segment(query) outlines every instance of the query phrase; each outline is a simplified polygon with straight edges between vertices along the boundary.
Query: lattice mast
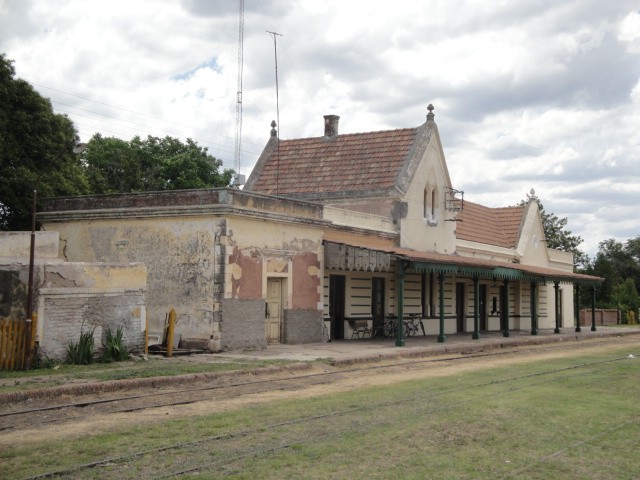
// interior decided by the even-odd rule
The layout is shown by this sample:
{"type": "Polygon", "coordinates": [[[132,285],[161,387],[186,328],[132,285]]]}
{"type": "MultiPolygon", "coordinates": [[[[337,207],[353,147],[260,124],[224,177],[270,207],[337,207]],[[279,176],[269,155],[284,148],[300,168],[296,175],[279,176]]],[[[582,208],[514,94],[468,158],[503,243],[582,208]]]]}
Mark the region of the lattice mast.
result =
{"type": "Polygon", "coordinates": [[[239,0],[239,18],[238,41],[238,66],[237,89],[236,116],[235,148],[234,153],[234,168],[235,172],[233,183],[234,187],[244,184],[244,176],[240,174],[241,166],[241,147],[242,125],[242,101],[243,79],[243,47],[244,25],[244,0],[239,0]]]}

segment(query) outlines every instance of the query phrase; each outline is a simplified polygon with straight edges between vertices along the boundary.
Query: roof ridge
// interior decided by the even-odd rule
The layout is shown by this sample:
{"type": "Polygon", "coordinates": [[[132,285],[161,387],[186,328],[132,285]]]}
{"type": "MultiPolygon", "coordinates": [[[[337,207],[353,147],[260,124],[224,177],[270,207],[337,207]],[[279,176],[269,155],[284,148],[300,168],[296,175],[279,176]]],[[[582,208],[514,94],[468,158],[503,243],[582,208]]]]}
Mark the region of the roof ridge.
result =
{"type": "MultiPolygon", "coordinates": [[[[380,133],[396,133],[402,131],[413,131],[417,130],[420,126],[415,127],[410,127],[400,128],[381,130],[376,130],[365,132],[341,133],[332,138],[338,138],[369,135],[380,133]]],[[[280,143],[286,142],[297,141],[306,141],[316,139],[321,139],[328,138],[325,136],[315,136],[311,137],[303,137],[288,139],[280,139],[280,143]]]]}

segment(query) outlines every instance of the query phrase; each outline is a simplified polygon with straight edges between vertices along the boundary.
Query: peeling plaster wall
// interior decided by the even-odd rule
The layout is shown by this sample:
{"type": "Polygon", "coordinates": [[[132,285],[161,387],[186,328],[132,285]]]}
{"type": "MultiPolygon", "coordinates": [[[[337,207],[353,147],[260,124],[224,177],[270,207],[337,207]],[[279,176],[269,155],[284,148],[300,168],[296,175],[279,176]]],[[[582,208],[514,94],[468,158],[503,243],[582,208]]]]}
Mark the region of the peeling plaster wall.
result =
{"type": "MultiPolygon", "coordinates": [[[[203,346],[215,351],[243,347],[261,347],[266,345],[265,305],[268,278],[283,278],[283,332],[285,318],[311,318],[310,312],[321,312],[323,254],[322,233],[328,222],[322,219],[322,205],[252,194],[230,189],[211,191],[139,194],[71,199],[54,199],[47,204],[42,217],[47,228],[59,230],[61,238],[60,251],[68,261],[140,262],[148,266],[147,305],[151,330],[161,331],[167,311],[173,306],[177,313],[176,332],[182,335],[182,341],[191,346],[203,346]]],[[[289,323],[290,338],[304,338],[309,322],[302,320],[289,323]]]]}
{"type": "MultiPolygon", "coordinates": [[[[142,264],[125,265],[75,263],[47,263],[34,266],[34,312],[38,314],[37,337],[41,353],[48,358],[64,360],[69,342],[78,340],[81,331],[94,330],[96,351],[100,351],[107,326],[115,332],[118,326],[123,327],[125,345],[132,351],[140,351],[144,345],[144,327],[146,268],[142,264]]],[[[15,318],[25,318],[29,265],[0,265],[0,315],[15,318]],[[10,292],[7,296],[7,286],[10,292]]]]}
{"type": "MultiPolygon", "coordinates": [[[[6,263],[2,260],[8,260],[25,259],[28,263],[30,255],[31,232],[18,231],[20,232],[0,232],[0,263],[6,263]]],[[[35,257],[41,261],[44,259],[54,261],[58,259],[59,238],[57,232],[35,232],[35,247],[34,251],[35,257]]]]}
{"type": "Polygon", "coordinates": [[[61,242],[67,260],[76,261],[140,262],[147,266],[147,310],[151,331],[162,332],[166,315],[173,305],[177,313],[176,331],[186,340],[199,339],[198,346],[218,350],[220,341],[219,312],[225,273],[225,248],[220,240],[225,234],[225,220],[209,216],[195,217],[175,217],[155,218],[121,218],[75,222],[57,223],[51,226],[60,232],[61,242]]]}
{"type": "Polygon", "coordinates": [[[283,294],[283,342],[300,343],[307,341],[317,341],[321,336],[320,322],[322,317],[322,277],[323,259],[322,230],[315,228],[262,221],[250,218],[234,218],[229,221],[226,240],[229,252],[225,298],[237,299],[243,301],[258,300],[262,308],[253,310],[255,318],[244,316],[227,317],[226,313],[232,308],[246,308],[243,303],[236,305],[232,303],[225,305],[225,311],[223,332],[230,328],[229,324],[235,317],[244,322],[249,321],[252,326],[261,322],[263,326],[262,336],[265,337],[264,326],[264,316],[266,299],[267,279],[273,277],[287,279],[286,290],[283,294]]]}
{"type": "Polygon", "coordinates": [[[46,264],[39,269],[38,292],[36,310],[38,314],[38,339],[42,353],[49,358],[64,359],[69,342],[78,340],[81,331],[93,331],[96,350],[101,350],[108,327],[113,332],[122,327],[124,344],[132,351],[140,351],[144,347],[146,268],[143,264],[127,264],[64,263],[66,264],[46,264]]]}
{"type": "Polygon", "coordinates": [[[28,292],[28,266],[10,265],[0,265],[0,317],[19,318],[26,318],[26,303],[28,292]]]}

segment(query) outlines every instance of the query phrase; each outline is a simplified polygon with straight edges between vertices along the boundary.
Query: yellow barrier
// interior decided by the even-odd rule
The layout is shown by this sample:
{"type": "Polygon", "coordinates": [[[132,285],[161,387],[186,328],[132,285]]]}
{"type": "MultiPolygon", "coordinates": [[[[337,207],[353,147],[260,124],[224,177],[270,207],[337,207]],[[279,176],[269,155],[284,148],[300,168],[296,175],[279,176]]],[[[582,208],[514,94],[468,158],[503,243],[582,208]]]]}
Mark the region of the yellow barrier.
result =
{"type": "Polygon", "coordinates": [[[169,318],[167,336],[167,357],[172,357],[173,352],[174,334],[176,318],[176,313],[174,308],[172,307],[169,313],[169,318]]]}
{"type": "Polygon", "coordinates": [[[146,323],[145,330],[145,341],[144,354],[148,356],[149,338],[149,324],[148,313],[145,318],[146,323]]]}
{"type": "Polygon", "coordinates": [[[24,320],[18,320],[6,318],[0,318],[0,370],[14,370],[24,368],[25,362],[25,356],[24,351],[25,345],[26,323],[24,320]]]}

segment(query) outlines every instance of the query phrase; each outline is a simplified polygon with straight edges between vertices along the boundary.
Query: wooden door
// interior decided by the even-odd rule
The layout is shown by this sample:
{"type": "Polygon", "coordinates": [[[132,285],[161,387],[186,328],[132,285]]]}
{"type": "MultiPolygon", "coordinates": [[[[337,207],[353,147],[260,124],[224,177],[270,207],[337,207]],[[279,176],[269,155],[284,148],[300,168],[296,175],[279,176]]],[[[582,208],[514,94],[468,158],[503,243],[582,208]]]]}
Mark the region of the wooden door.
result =
{"type": "Polygon", "coordinates": [[[267,298],[266,321],[266,334],[268,343],[280,343],[281,339],[282,301],[282,278],[267,278],[267,298]]]}

